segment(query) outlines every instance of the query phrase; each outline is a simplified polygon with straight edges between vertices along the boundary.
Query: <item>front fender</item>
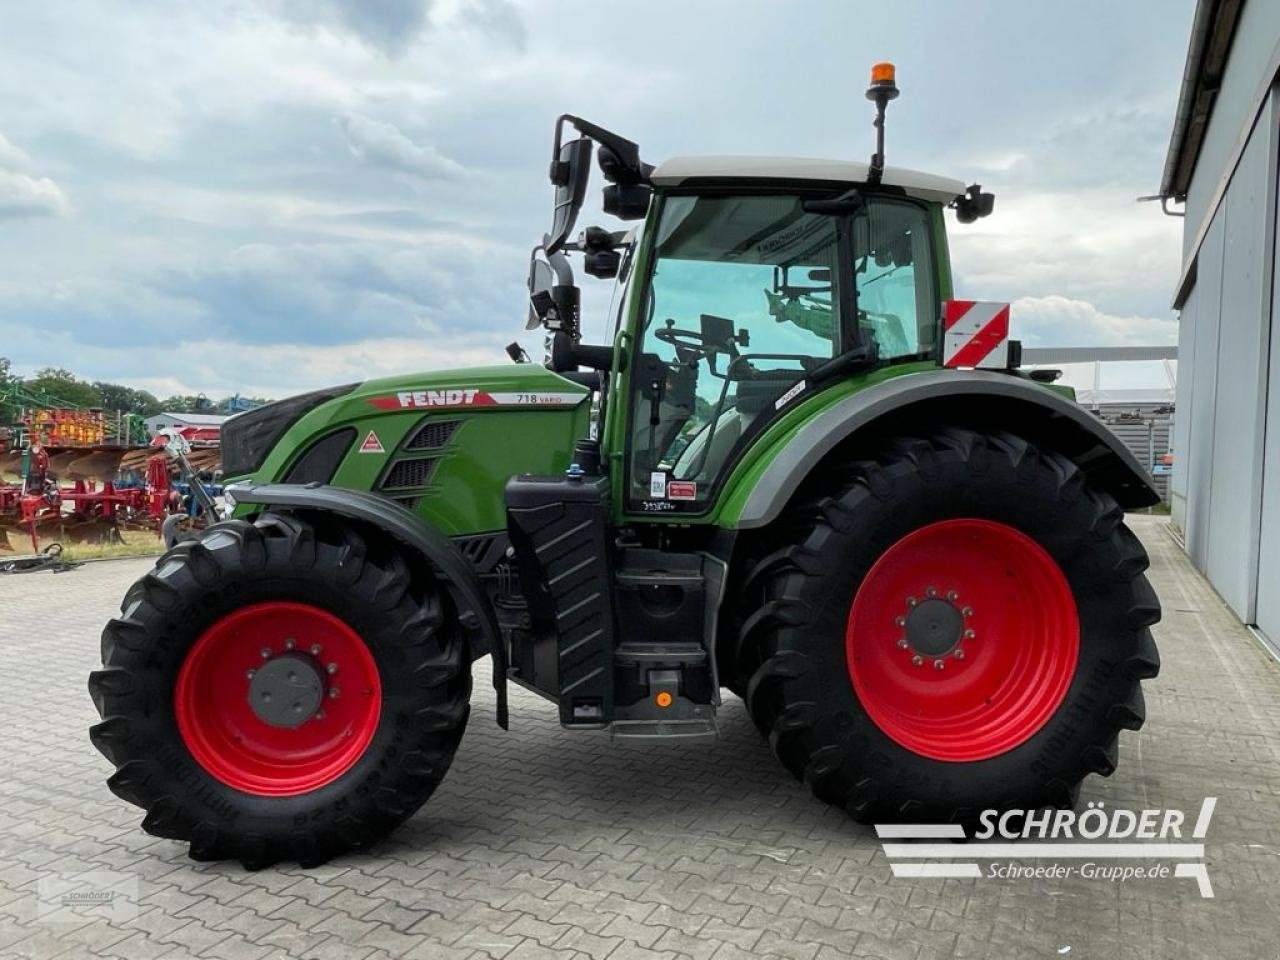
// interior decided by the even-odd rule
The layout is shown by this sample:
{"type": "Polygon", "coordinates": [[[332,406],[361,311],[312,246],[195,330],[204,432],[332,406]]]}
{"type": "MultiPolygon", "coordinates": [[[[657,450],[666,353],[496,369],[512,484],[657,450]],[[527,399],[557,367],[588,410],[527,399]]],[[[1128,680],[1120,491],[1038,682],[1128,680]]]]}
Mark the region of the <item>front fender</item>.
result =
{"type": "Polygon", "coordinates": [[[509,724],[506,692],[507,654],[500,629],[487,595],[473,567],[448,538],[393,500],[367,492],[317,484],[242,484],[226,488],[237,505],[249,504],[278,509],[326,512],[362,522],[383,531],[403,546],[419,554],[443,583],[453,599],[464,629],[477,631],[488,643],[493,663],[493,683],[497,697],[497,721],[504,730],[509,724]]]}
{"type": "Polygon", "coordinates": [[[939,370],[891,378],[849,395],[820,410],[789,436],[752,486],[733,525],[745,529],[763,527],[780,516],[797,485],[841,444],[855,444],[858,433],[890,427],[905,430],[944,424],[964,425],[1021,432],[1029,440],[1065,454],[1084,471],[1090,482],[1109,492],[1126,510],[1153,505],[1161,500],[1146,471],[1113,432],[1080,406],[1041,384],[1005,373],[962,370],[939,370]]]}

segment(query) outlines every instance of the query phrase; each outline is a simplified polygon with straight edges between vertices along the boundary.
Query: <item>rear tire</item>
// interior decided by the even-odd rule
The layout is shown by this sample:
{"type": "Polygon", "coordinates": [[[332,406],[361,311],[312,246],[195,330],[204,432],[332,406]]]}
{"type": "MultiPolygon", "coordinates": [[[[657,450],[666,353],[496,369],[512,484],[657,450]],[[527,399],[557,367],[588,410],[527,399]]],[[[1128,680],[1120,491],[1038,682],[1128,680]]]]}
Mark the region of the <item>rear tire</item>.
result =
{"type": "Polygon", "coordinates": [[[267,513],[254,522],[226,521],[171,549],[127,592],[120,616],[108,624],[102,636],[103,669],[90,676],[89,690],[103,720],[89,731],[94,745],[118,768],[107,784],[115,794],[147,810],[142,827],[153,835],[185,841],[194,860],[238,859],[251,870],[289,859],[310,866],[377,841],[416,811],[443,779],[466,726],[471,681],[465,645],[433,580],[410,572],[405,559],[391,545],[368,541],[350,526],[267,513]],[[283,676],[304,676],[311,685],[305,723],[264,713],[249,700],[253,678],[274,661],[274,689],[252,688],[281,698],[283,676]]]}
{"type": "Polygon", "coordinates": [[[1113,498],[1089,485],[1074,463],[1014,436],[945,428],[922,438],[895,440],[876,459],[851,465],[842,489],[807,506],[807,532],[760,562],[750,576],[759,604],[741,627],[737,654],[740,676],[749,675],[747,706],[778,758],[822,800],[845,809],[861,822],[970,821],[983,810],[1073,805],[1086,774],[1110,775],[1117,763],[1119,730],[1140,728],[1146,715],[1139,680],[1156,676],[1160,662],[1148,627],[1159,619],[1159,602],[1143,574],[1149,560],[1113,498]],[[927,632],[955,630],[954,639],[935,642],[927,632]],[[930,616],[914,614],[931,596],[930,616]]]}

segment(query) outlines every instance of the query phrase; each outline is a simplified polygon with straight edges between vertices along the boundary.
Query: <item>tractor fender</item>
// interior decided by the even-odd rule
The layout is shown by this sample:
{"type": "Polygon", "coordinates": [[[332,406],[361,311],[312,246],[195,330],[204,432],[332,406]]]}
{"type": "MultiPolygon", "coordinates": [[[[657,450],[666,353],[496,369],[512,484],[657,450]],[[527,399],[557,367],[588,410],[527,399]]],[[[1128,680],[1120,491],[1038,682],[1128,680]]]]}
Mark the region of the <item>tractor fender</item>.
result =
{"type": "Polygon", "coordinates": [[[496,692],[498,724],[505,730],[509,725],[506,691],[507,656],[502,634],[488,597],[472,565],[447,537],[401,505],[387,498],[368,492],[313,483],[305,484],[239,484],[228,487],[226,491],[236,503],[291,510],[323,511],[359,521],[383,531],[402,545],[421,555],[444,585],[456,605],[460,622],[466,630],[479,633],[488,646],[493,662],[493,684],[496,692]]]}
{"type": "Polygon", "coordinates": [[[905,375],[884,381],[839,400],[814,415],[791,435],[777,456],[769,463],[747,497],[736,524],[742,529],[761,528],[779,517],[798,484],[838,446],[852,441],[856,450],[856,434],[888,428],[906,430],[943,424],[1015,431],[1030,441],[1062,453],[1078,465],[1091,483],[1109,492],[1125,510],[1154,505],[1161,500],[1147,472],[1113,432],[1079,405],[1041,384],[1009,373],[962,370],[940,370],[905,375]]]}

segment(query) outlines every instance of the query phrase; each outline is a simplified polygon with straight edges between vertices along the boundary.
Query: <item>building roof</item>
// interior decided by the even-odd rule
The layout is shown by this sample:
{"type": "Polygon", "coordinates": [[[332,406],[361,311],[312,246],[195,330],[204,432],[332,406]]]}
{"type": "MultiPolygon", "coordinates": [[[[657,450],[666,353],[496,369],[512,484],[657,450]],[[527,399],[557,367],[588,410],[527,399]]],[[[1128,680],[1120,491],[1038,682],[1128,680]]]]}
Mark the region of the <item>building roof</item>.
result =
{"type": "MultiPolygon", "coordinates": [[[[677,186],[687,181],[699,179],[734,179],[807,181],[858,184],[867,182],[868,164],[854,161],[772,156],[713,156],[677,156],[660,164],[649,177],[657,186],[677,186]]],[[[899,167],[887,166],[883,172],[882,184],[901,187],[908,195],[931,201],[947,202],[966,192],[963,181],[899,167]]]]}
{"type": "Polygon", "coordinates": [[[1206,133],[1229,57],[1231,45],[1245,0],[1197,0],[1183,78],[1160,188],[1160,196],[1181,200],[1185,198],[1206,133]]]}
{"type": "Polygon", "coordinates": [[[149,421],[154,420],[168,420],[188,424],[194,426],[219,426],[229,418],[224,415],[220,415],[189,413],[170,412],[166,411],[145,419],[149,421]]]}

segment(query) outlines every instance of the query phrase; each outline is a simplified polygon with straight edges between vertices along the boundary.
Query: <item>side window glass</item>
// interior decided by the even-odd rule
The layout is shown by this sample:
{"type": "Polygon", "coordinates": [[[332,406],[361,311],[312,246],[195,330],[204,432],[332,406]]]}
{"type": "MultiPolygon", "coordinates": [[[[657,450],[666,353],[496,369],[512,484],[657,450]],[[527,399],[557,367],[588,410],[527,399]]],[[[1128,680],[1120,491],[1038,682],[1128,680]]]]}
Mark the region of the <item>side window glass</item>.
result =
{"type": "Polygon", "coordinates": [[[927,210],[912,204],[876,199],[869,204],[866,215],[857,217],[854,223],[854,252],[859,324],[863,332],[877,342],[881,359],[891,359],[927,353],[933,349],[941,306],[933,281],[932,256],[927,210]]]}

